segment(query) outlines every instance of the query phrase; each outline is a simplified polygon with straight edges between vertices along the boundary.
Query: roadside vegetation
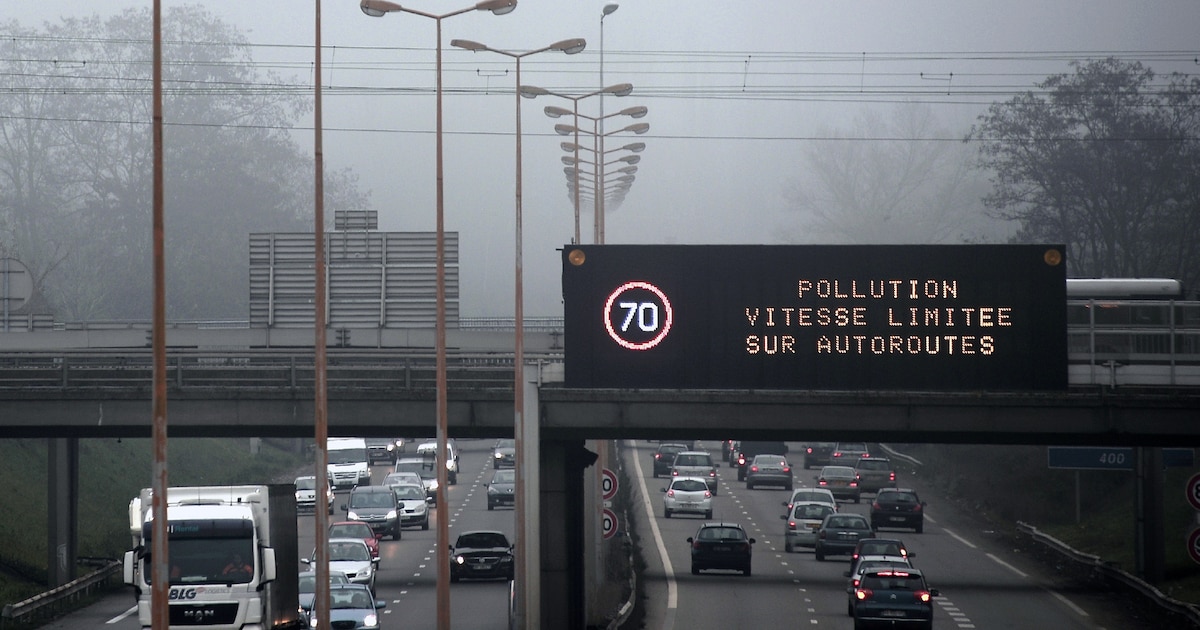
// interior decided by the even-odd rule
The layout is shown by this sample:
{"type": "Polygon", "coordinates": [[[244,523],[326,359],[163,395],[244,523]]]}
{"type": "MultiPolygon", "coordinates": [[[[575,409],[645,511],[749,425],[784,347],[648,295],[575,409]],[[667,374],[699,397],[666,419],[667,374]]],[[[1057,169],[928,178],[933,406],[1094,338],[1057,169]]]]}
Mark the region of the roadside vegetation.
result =
{"type": "MultiPolygon", "coordinates": [[[[1026,522],[1077,550],[1100,558],[1135,576],[1135,531],[1136,479],[1133,472],[1078,470],[1078,523],[1076,519],[1076,470],[1049,469],[1045,446],[906,445],[900,449],[923,463],[910,472],[948,495],[964,509],[990,522],[999,533],[1017,537],[1016,522],[1026,522]]],[[[1166,595],[1180,601],[1200,604],[1200,565],[1191,560],[1186,548],[1187,535],[1197,526],[1197,513],[1186,500],[1184,487],[1195,468],[1167,468],[1164,474],[1165,550],[1165,580],[1153,585],[1166,595]]]]}
{"type": "MultiPolygon", "coordinates": [[[[48,589],[47,552],[48,484],[47,441],[43,439],[0,439],[0,478],[5,480],[5,509],[0,511],[0,609],[48,589]]],[[[143,439],[83,439],[79,440],[78,555],[82,558],[119,558],[129,546],[128,503],[143,488],[152,485],[153,440],[143,439]]],[[[171,486],[290,482],[292,472],[308,463],[299,440],[264,440],[258,443],[246,438],[181,438],[168,440],[167,480],[171,486]],[[260,445],[252,453],[252,443],[260,445]]],[[[93,567],[80,565],[77,576],[91,571],[93,567]]]]}

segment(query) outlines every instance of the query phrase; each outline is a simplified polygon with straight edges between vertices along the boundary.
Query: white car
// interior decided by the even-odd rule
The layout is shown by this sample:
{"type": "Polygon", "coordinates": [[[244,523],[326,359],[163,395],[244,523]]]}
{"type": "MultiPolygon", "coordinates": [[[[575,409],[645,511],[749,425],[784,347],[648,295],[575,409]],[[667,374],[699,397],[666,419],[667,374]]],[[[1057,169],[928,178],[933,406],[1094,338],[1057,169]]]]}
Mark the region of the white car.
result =
{"type": "Polygon", "coordinates": [[[713,497],[704,477],[674,477],[668,487],[661,489],[664,494],[663,501],[663,514],[665,518],[669,518],[675,513],[694,513],[703,515],[707,519],[711,519],[713,515],[712,501],[713,497]]]}
{"type": "Polygon", "coordinates": [[[793,509],[795,504],[805,502],[815,502],[826,503],[832,507],[834,512],[838,511],[838,505],[836,499],[830,490],[823,488],[802,487],[794,490],[788,500],[782,503],[787,509],[784,516],[790,515],[793,509]]]}
{"type": "MultiPolygon", "coordinates": [[[[315,511],[317,489],[316,480],[316,476],[303,476],[295,478],[295,495],[297,506],[297,511],[315,511]]],[[[334,514],[334,493],[327,477],[327,488],[328,514],[334,514]]]]}
{"type": "MultiPolygon", "coordinates": [[[[446,456],[444,460],[447,470],[447,480],[449,485],[456,485],[459,468],[459,459],[456,446],[453,441],[447,441],[446,446],[446,456]]],[[[420,456],[430,457],[435,455],[437,451],[437,441],[430,441],[418,445],[416,453],[420,456]]]]}
{"type": "Polygon", "coordinates": [[[423,486],[422,479],[420,475],[414,472],[391,472],[383,480],[382,485],[388,485],[392,486],[408,484],[423,486]]]}
{"type": "MultiPolygon", "coordinates": [[[[329,570],[334,571],[339,571],[345,574],[350,583],[365,584],[374,594],[375,586],[375,575],[377,570],[379,559],[373,558],[370,550],[364,540],[357,538],[332,538],[328,540],[329,548],[329,570]]],[[[307,559],[302,559],[303,563],[312,566],[316,561],[315,548],[311,557],[307,559]]]]}
{"type": "Polygon", "coordinates": [[[399,508],[400,522],[401,527],[414,526],[419,525],[422,530],[429,530],[429,512],[424,488],[419,481],[415,484],[409,483],[390,485],[396,497],[399,508]]]}
{"type": "Polygon", "coordinates": [[[785,541],[785,552],[790,553],[797,547],[815,547],[817,539],[817,531],[826,516],[835,512],[835,507],[828,503],[807,501],[795,503],[790,514],[783,515],[779,517],[787,522],[784,529],[785,541]]]}

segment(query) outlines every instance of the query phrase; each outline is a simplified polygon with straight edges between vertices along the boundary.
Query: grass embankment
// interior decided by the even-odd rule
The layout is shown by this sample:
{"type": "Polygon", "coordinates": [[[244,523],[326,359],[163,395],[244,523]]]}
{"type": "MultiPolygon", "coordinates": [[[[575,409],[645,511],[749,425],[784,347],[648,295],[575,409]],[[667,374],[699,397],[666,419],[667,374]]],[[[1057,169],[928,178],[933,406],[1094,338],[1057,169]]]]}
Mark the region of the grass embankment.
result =
{"type": "MultiPolygon", "coordinates": [[[[0,439],[0,478],[5,481],[3,507],[0,511],[0,608],[47,590],[48,475],[46,439],[0,439]]],[[[78,556],[118,559],[131,544],[128,521],[128,503],[142,488],[152,486],[153,442],[149,439],[85,439],[79,441],[78,556]]],[[[167,470],[170,486],[269,483],[308,463],[296,440],[278,442],[293,449],[277,448],[272,441],[264,441],[258,453],[252,453],[249,439],[190,438],[169,440],[167,470]]],[[[80,576],[92,568],[82,566],[77,572],[80,576]]]]}
{"type": "MultiPolygon", "coordinates": [[[[1078,499],[1080,521],[1076,523],[1076,470],[1049,469],[1044,446],[912,445],[900,449],[923,462],[914,473],[994,525],[996,529],[1016,535],[1015,524],[1021,520],[1080,551],[1100,557],[1135,575],[1135,532],[1136,478],[1132,472],[1079,470],[1078,499]]],[[[1164,479],[1165,580],[1153,585],[1165,594],[1180,601],[1200,604],[1200,566],[1190,559],[1186,546],[1187,535],[1197,526],[1196,512],[1185,498],[1184,485],[1196,469],[1167,468],[1164,479]]]]}

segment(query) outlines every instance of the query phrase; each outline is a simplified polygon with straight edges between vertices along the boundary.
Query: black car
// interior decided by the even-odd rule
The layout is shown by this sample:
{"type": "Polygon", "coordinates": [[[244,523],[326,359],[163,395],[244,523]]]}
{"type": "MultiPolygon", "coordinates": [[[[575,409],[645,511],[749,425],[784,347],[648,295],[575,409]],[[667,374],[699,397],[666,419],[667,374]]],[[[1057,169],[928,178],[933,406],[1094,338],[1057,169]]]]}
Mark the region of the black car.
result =
{"type": "Polygon", "coordinates": [[[825,517],[817,531],[817,538],[814,550],[815,560],[822,561],[829,555],[844,555],[852,553],[856,547],[860,539],[872,537],[874,532],[865,517],[857,514],[843,513],[834,513],[825,517]]]}
{"type": "Polygon", "coordinates": [[[653,475],[656,479],[660,476],[670,476],[676,454],[689,450],[686,444],[670,442],[660,443],[654,455],[653,464],[653,475]]]}
{"type": "Polygon", "coordinates": [[[886,527],[891,528],[912,528],[917,533],[923,533],[923,516],[926,503],[921,501],[915,490],[904,488],[885,488],[880,490],[872,503],[870,515],[871,523],[874,528],[886,527]]]}
{"type": "Polygon", "coordinates": [[[913,568],[881,568],[865,571],[854,593],[853,614],[856,630],[878,627],[883,628],[919,628],[923,630],[931,630],[933,613],[932,598],[940,595],[937,589],[929,588],[920,570],[913,568]]]}
{"type": "Polygon", "coordinates": [[[497,440],[493,448],[493,454],[492,461],[493,469],[508,468],[514,468],[516,464],[515,457],[516,446],[515,439],[504,438],[497,440]]]}
{"type": "Polygon", "coordinates": [[[806,470],[816,466],[824,466],[830,464],[830,457],[835,446],[835,442],[809,442],[805,447],[803,466],[806,470]]]}
{"type": "Polygon", "coordinates": [[[515,506],[515,470],[507,469],[505,470],[496,470],[490,483],[484,484],[487,490],[487,510],[494,510],[496,506],[506,505],[515,506]]]}
{"type": "Polygon", "coordinates": [[[502,578],[510,580],[514,578],[514,564],[513,547],[501,531],[478,530],[461,533],[455,544],[450,549],[450,578],[453,583],[463,579],[491,579],[502,578]]]}
{"type": "Polygon", "coordinates": [[[741,525],[735,523],[713,522],[702,525],[693,537],[686,538],[691,547],[691,573],[696,576],[703,570],[716,569],[739,570],[746,576],[751,575],[751,561],[752,549],[755,539],[749,537],[741,525]]]}

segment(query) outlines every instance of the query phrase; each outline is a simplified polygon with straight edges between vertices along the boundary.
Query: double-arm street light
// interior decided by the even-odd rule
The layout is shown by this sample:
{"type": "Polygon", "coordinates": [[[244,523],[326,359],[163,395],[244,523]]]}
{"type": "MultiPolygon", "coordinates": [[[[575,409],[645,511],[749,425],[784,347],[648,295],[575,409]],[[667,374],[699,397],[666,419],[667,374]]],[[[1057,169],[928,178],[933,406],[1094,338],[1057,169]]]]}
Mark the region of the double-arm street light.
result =
{"type": "MultiPolygon", "coordinates": [[[[435,14],[414,10],[386,0],[361,0],[360,8],[367,16],[380,17],[391,12],[402,12],[433,19],[436,23],[436,152],[435,157],[436,183],[436,286],[435,348],[436,358],[436,425],[438,457],[438,485],[436,501],[438,506],[445,506],[446,490],[448,479],[446,464],[448,423],[447,410],[446,307],[444,215],[443,111],[442,104],[443,85],[442,76],[442,21],[446,18],[474,11],[489,11],[496,15],[504,15],[515,9],[518,0],[482,0],[472,6],[442,14],[435,14]]],[[[436,560],[437,564],[437,617],[439,630],[450,630],[449,581],[449,518],[439,518],[437,525],[436,560]]]]}
{"type": "Polygon", "coordinates": [[[537,511],[532,509],[536,505],[527,494],[528,489],[538,487],[527,483],[537,474],[539,457],[537,446],[538,435],[536,419],[528,428],[524,416],[523,265],[522,171],[521,86],[521,60],[530,55],[550,51],[577,54],[586,48],[586,41],[580,37],[561,41],[542,48],[519,53],[496,49],[474,41],[457,39],[451,41],[452,46],[477,52],[489,51],[514,59],[516,67],[515,84],[515,165],[515,255],[514,284],[515,288],[514,393],[514,419],[515,455],[518,466],[515,485],[515,506],[517,525],[515,546],[518,551],[516,563],[517,618],[526,620],[525,627],[536,627],[539,613],[530,596],[535,589],[530,589],[530,574],[541,570],[531,542],[536,535],[537,511]]]}
{"type": "MultiPolygon", "coordinates": [[[[531,85],[523,85],[519,87],[519,92],[522,97],[531,98],[546,95],[554,96],[572,101],[576,127],[578,128],[578,114],[579,101],[594,96],[608,94],[620,97],[629,95],[633,90],[632,84],[623,83],[610,86],[586,94],[573,95],[555,92],[531,85]]],[[[580,201],[577,194],[574,198],[574,243],[581,244],[580,221],[580,201]]],[[[575,134],[575,157],[578,158],[579,142],[578,129],[575,134]]],[[[594,242],[599,243],[598,239],[594,236],[594,242]]]]}

